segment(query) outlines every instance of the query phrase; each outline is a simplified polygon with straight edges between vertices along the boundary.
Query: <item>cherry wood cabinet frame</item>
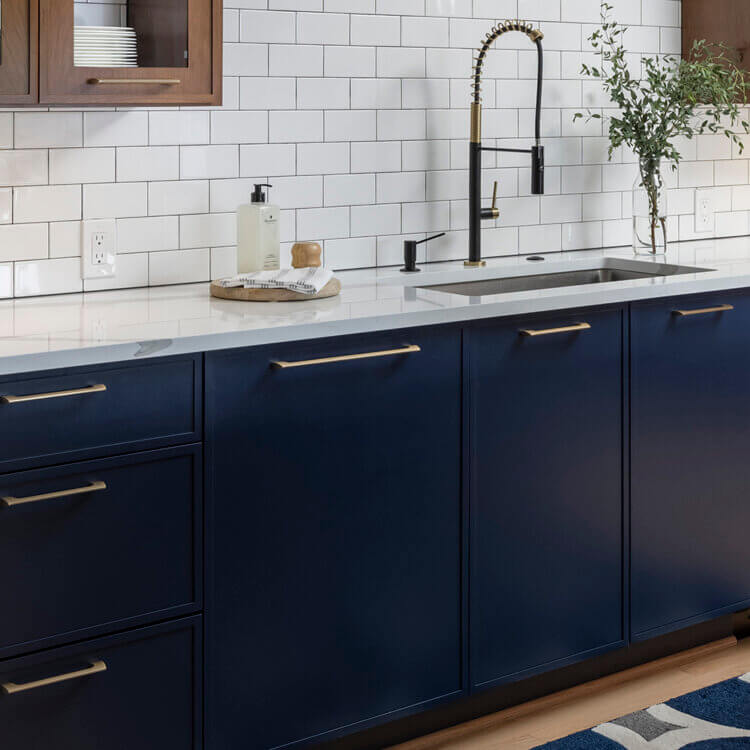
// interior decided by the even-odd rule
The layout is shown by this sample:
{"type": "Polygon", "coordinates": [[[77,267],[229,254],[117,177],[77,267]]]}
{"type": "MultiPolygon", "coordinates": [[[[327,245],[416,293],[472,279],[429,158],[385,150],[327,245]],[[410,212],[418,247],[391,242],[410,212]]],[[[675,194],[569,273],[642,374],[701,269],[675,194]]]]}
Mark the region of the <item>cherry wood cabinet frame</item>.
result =
{"type": "Polygon", "coordinates": [[[2,0],[2,49],[0,65],[0,104],[5,105],[38,103],[38,0],[2,0]]]}
{"type": "MultiPolygon", "coordinates": [[[[188,0],[188,65],[184,67],[156,68],[115,68],[75,67],[74,62],[74,0],[40,0],[39,24],[41,57],[40,68],[39,101],[43,104],[156,106],[161,105],[216,105],[221,103],[222,67],[222,0],[188,0]]],[[[136,4],[140,17],[148,16],[149,4],[156,6],[156,0],[141,0],[136,4]]]]}

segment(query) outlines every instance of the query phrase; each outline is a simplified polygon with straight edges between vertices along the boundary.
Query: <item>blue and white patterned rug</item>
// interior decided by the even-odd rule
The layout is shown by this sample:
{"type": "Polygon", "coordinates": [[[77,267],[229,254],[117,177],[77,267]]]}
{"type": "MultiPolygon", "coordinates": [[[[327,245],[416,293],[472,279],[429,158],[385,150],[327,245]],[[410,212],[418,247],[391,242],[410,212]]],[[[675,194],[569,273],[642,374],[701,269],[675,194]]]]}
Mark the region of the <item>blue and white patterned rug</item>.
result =
{"type": "Polygon", "coordinates": [[[750,673],[743,676],[720,683],[598,726],[590,730],[540,746],[537,750],[617,750],[623,748],[630,750],[733,750],[750,748],[750,673]]]}

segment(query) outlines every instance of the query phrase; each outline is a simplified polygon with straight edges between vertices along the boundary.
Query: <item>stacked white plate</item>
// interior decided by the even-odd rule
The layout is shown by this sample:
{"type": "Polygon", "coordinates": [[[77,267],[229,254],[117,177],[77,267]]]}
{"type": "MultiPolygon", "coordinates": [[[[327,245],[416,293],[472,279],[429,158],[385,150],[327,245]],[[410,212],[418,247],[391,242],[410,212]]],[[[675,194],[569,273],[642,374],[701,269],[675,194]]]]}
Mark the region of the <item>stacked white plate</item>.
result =
{"type": "Polygon", "coordinates": [[[85,26],[74,26],[74,55],[75,65],[81,67],[138,67],[137,41],[135,30],[129,27],[85,26]]]}

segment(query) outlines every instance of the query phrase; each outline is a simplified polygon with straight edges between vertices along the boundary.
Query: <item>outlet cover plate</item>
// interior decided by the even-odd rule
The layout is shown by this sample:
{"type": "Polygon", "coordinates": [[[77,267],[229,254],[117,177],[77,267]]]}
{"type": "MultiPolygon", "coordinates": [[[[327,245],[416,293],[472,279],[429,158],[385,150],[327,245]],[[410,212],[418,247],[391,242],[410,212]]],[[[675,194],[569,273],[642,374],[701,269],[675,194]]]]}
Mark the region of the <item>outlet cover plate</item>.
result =
{"type": "Polygon", "coordinates": [[[82,279],[106,278],[115,276],[116,254],[117,245],[116,222],[113,218],[104,220],[91,220],[83,221],[81,225],[81,243],[82,279]]]}
{"type": "Polygon", "coordinates": [[[715,227],[715,212],[714,191],[710,190],[696,190],[695,220],[695,233],[705,233],[714,231],[715,227]]]}

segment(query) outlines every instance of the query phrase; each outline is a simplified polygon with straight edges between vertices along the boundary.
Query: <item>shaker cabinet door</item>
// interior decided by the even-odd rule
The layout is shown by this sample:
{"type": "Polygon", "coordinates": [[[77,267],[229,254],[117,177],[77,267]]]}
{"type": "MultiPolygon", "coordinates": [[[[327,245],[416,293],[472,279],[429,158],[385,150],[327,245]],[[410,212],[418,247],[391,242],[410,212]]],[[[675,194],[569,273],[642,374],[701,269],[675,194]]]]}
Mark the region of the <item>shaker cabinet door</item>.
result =
{"type": "Polygon", "coordinates": [[[125,0],[121,2],[95,5],[67,0],[40,0],[40,44],[41,50],[40,101],[44,104],[197,105],[221,104],[222,58],[222,0],[125,0]]]}
{"type": "Polygon", "coordinates": [[[461,344],[459,330],[414,330],[206,354],[206,410],[210,508],[208,514],[207,746],[213,748],[272,748],[348,732],[429,706],[461,691],[461,530],[460,487],[461,344]]]}
{"type": "Polygon", "coordinates": [[[624,644],[622,599],[623,553],[622,430],[622,311],[614,310],[496,321],[476,325],[467,333],[470,488],[470,628],[471,680],[473,689],[487,688],[547,671],[624,644]]]}
{"type": "Polygon", "coordinates": [[[38,89],[38,0],[0,0],[1,21],[0,26],[0,105],[27,104],[36,102],[38,89]]]}
{"type": "Polygon", "coordinates": [[[632,354],[632,484],[631,493],[632,605],[632,631],[635,638],[646,638],[750,606],[750,503],[747,498],[750,479],[750,297],[746,293],[726,292],[709,295],[633,305],[631,316],[632,354]]]}

